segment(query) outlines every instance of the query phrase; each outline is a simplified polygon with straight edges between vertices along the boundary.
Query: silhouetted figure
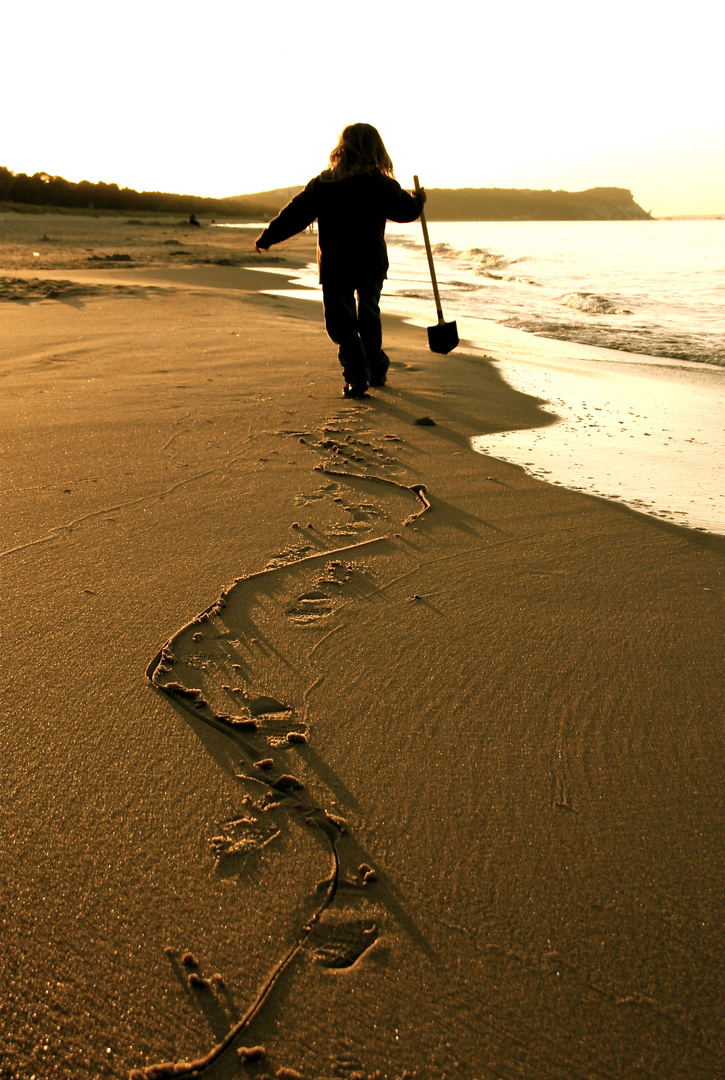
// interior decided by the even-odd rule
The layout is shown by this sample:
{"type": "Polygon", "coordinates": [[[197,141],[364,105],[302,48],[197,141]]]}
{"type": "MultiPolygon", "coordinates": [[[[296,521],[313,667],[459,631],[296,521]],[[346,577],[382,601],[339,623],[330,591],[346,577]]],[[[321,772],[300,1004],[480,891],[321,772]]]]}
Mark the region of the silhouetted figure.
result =
{"type": "Polygon", "coordinates": [[[190,214],[189,223],[190,225],[198,227],[202,227],[200,223],[196,217],[196,216],[193,212],[190,214]]]}
{"type": "Polygon", "coordinates": [[[326,328],[331,340],[336,344],[345,382],[343,393],[345,397],[362,397],[369,386],[384,386],[390,360],[383,351],[379,299],[389,264],[384,236],[386,221],[407,222],[417,219],[425,201],[425,192],[411,196],[394,179],[392,163],[377,129],[361,122],[345,128],[329,158],[329,168],[310,181],[302,192],[290,201],[255,241],[256,251],[264,250],[308,228],[317,218],[318,224],[318,259],[326,328]]]}

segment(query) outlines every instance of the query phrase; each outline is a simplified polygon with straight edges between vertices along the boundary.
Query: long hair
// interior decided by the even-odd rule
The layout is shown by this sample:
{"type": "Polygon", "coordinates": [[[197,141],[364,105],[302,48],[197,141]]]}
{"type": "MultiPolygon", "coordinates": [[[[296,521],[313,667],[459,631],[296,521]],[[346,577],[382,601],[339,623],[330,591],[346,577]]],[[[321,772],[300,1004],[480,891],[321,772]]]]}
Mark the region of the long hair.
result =
{"type": "Polygon", "coordinates": [[[393,177],[393,165],[379,133],[375,127],[365,123],[355,123],[344,128],[335,147],[329,157],[330,171],[335,179],[341,179],[354,174],[376,168],[385,175],[393,177]]]}

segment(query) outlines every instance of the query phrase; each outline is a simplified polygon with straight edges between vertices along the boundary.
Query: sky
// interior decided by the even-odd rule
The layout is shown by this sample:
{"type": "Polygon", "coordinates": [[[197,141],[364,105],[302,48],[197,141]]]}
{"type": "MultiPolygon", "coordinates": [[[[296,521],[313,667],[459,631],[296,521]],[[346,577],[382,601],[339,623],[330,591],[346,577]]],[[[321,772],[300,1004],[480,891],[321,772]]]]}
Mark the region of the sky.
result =
{"type": "Polygon", "coordinates": [[[725,112],[722,87],[722,43],[725,38],[725,4],[694,0],[685,5],[616,0],[604,5],[571,0],[440,0],[435,8],[402,0],[348,4],[343,0],[209,0],[204,4],[175,0],[125,0],[124,4],[38,0],[3,11],[2,112],[0,116],[0,164],[16,172],[46,172],[72,180],[104,181],[138,189],[221,197],[304,183],[324,168],[342,126],[363,120],[379,128],[402,186],[412,188],[414,172],[426,187],[505,187],[579,190],[596,186],[625,187],[654,216],[725,213],[725,112]]]}

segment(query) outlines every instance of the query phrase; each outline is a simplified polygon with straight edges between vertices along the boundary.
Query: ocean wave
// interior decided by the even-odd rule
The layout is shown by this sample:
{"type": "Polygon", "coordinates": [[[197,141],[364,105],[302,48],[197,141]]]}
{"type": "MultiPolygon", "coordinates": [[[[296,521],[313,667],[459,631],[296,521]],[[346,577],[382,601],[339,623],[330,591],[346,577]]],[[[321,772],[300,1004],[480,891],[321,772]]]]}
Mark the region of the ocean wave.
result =
{"type": "Polygon", "coordinates": [[[619,307],[608,298],[585,292],[574,292],[565,294],[559,298],[559,303],[564,306],[590,314],[633,314],[630,310],[619,307]]]}
{"type": "Polygon", "coordinates": [[[398,247],[411,250],[421,249],[422,243],[416,237],[394,233],[389,230],[386,237],[388,241],[398,247]]]}
{"type": "Polygon", "coordinates": [[[493,276],[490,271],[504,268],[519,260],[511,260],[502,255],[484,248],[474,247],[462,249],[458,249],[445,242],[440,242],[432,245],[431,250],[438,258],[455,260],[463,264],[473,272],[482,276],[493,276]]]}
{"type": "Polygon", "coordinates": [[[417,299],[429,299],[432,294],[432,290],[402,289],[395,289],[394,296],[417,299]]]}
{"type": "Polygon", "coordinates": [[[471,248],[462,253],[462,257],[471,263],[471,268],[478,273],[493,269],[502,269],[512,264],[511,260],[500,254],[495,253],[489,250],[480,248],[471,248]]]}
{"type": "Polygon", "coordinates": [[[533,318],[510,317],[500,321],[501,325],[538,336],[590,345],[614,350],[705,364],[725,368],[725,352],[719,343],[713,347],[707,341],[669,333],[656,327],[635,330],[590,323],[582,324],[569,323],[533,318]]]}
{"type": "MultiPolygon", "coordinates": [[[[503,223],[432,223],[434,240],[446,242],[436,246],[439,275],[445,291],[445,306],[450,318],[469,316],[494,320],[532,333],[601,347],[725,367],[725,342],[722,330],[721,257],[722,223],[648,223],[646,244],[642,232],[618,223],[503,223]],[[473,282],[481,286],[477,292],[469,288],[473,282]]],[[[421,232],[411,226],[409,235],[416,241],[395,266],[395,243],[391,244],[391,262],[402,286],[418,286],[425,263],[421,232]]]]}

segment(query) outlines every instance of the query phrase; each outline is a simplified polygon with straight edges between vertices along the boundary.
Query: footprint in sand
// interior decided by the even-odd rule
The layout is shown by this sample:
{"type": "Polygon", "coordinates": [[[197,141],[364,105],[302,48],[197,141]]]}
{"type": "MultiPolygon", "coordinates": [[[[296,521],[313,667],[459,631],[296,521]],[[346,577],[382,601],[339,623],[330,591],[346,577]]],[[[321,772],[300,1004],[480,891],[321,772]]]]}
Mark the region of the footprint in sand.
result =
{"type": "Polygon", "coordinates": [[[259,851],[281,835],[281,830],[273,820],[265,820],[255,808],[251,808],[251,812],[241,817],[221,823],[219,833],[211,838],[209,843],[216,858],[216,871],[220,876],[227,877],[234,876],[242,870],[248,856],[259,851]]]}
{"type": "Polygon", "coordinates": [[[283,703],[274,698],[265,695],[258,697],[246,699],[245,703],[251,715],[256,718],[290,712],[291,708],[283,703]]]}
{"type": "Polygon", "coordinates": [[[296,624],[301,625],[313,622],[332,614],[334,607],[328,595],[320,590],[312,590],[300,596],[296,602],[287,612],[296,624]]]}
{"type": "Polygon", "coordinates": [[[312,505],[320,500],[330,496],[337,492],[339,485],[334,481],[318,488],[313,493],[301,493],[296,496],[295,501],[295,506],[302,507],[312,505]]]}
{"type": "Polygon", "coordinates": [[[279,569],[285,566],[294,564],[307,557],[316,553],[318,549],[314,545],[302,539],[299,544],[291,546],[269,559],[265,566],[265,570],[270,570],[279,569]]]}
{"type": "Polygon", "coordinates": [[[335,523],[330,530],[330,535],[338,537],[353,536],[372,530],[376,520],[385,519],[384,513],[372,504],[354,504],[348,503],[342,498],[335,499],[347,516],[345,520],[335,523]]]}
{"type": "Polygon", "coordinates": [[[326,564],[324,575],[317,577],[314,586],[303,593],[286,610],[287,615],[298,625],[308,625],[333,614],[337,607],[336,601],[339,596],[339,590],[351,579],[352,571],[351,566],[339,560],[331,560],[326,564]]]}
{"type": "Polygon", "coordinates": [[[307,944],[314,962],[326,968],[337,969],[350,968],[372,946],[379,936],[377,924],[372,918],[363,918],[352,915],[349,911],[328,908],[319,919],[308,939],[307,944]]]}

